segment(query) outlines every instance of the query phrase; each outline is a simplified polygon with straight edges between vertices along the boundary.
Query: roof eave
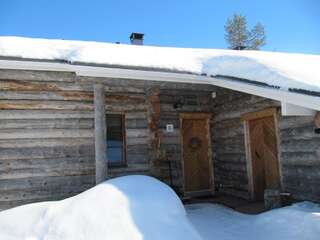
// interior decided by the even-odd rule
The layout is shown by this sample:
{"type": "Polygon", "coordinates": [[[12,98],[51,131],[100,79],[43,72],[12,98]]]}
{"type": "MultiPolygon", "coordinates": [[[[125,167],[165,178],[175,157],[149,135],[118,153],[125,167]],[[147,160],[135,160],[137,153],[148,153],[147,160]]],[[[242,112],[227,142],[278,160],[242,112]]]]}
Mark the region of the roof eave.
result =
{"type": "Polygon", "coordinates": [[[52,62],[26,61],[4,60],[0,60],[0,69],[26,70],[49,71],[76,72],[74,73],[79,76],[98,77],[130,79],[150,81],[177,82],[199,84],[209,84],[220,87],[242,92],[279,101],[282,103],[288,103],[310,109],[320,111],[320,99],[319,97],[287,91],[279,89],[260,86],[238,81],[230,80],[226,77],[212,77],[183,73],[176,73],[151,70],[140,70],[117,68],[100,67],[94,66],[75,65],[66,63],[52,62]]]}

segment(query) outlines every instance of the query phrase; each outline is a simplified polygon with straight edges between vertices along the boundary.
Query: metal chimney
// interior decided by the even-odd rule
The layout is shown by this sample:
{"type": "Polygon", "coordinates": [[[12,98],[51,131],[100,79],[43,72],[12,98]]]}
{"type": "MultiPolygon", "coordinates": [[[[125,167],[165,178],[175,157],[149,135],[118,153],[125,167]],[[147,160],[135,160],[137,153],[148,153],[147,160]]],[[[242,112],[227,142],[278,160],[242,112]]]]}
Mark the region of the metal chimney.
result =
{"type": "Polygon", "coordinates": [[[130,38],[131,44],[136,45],[143,45],[144,35],[143,33],[137,33],[133,32],[135,33],[131,33],[130,38]]]}

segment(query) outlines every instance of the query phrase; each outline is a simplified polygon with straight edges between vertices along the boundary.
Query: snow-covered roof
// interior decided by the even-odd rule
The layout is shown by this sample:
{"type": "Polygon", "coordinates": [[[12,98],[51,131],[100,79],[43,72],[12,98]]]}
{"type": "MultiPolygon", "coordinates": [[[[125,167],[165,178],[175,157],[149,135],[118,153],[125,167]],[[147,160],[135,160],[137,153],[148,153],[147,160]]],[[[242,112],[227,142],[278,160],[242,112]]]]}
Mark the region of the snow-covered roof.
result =
{"type": "Polygon", "coordinates": [[[18,58],[38,60],[54,60],[65,61],[71,63],[79,63],[115,66],[131,68],[142,68],[186,73],[201,74],[206,74],[206,76],[224,76],[247,80],[275,87],[284,90],[295,90],[316,95],[320,94],[320,55],[314,55],[272,52],[258,51],[237,51],[233,50],[178,48],[149,46],[142,46],[96,42],[82,41],[58,40],[39,39],[18,37],[0,37],[0,57],[5,58],[18,58]]]}

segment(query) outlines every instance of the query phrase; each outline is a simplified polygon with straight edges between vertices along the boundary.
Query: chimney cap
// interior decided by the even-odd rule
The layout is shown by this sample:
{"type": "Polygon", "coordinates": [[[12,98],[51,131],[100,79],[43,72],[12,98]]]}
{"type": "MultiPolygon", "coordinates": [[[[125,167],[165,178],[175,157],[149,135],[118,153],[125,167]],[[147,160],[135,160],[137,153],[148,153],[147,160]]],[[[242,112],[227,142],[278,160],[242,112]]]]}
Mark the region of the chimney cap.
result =
{"type": "Polygon", "coordinates": [[[144,36],[144,34],[142,33],[133,32],[132,34],[131,32],[130,39],[130,40],[137,39],[138,40],[142,40],[144,36]]]}

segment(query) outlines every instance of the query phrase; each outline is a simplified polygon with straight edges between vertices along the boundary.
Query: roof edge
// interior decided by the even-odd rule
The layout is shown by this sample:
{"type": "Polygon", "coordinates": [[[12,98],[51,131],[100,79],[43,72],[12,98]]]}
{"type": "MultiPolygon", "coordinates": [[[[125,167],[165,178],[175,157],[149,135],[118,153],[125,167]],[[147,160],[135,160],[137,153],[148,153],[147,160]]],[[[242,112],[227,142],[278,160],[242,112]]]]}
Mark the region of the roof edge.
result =
{"type": "Polygon", "coordinates": [[[99,67],[95,66],[75,65],[66,63],[52,62],[25,61],[9,60],[0,60],[0,69],[23,70],[50,71],[73,72],[80,76],[96,77],[117,78],[150,81],[177,82],[199,84],[208,84],[220,87],[242,92],[275,100],[282,102],[288,103],[303,107],[320,111],[320,98],[317,96],[312,96],[301,93],[287,91],[272,87],[256,85],[246,81],[236,81],[235,78],[224,76],[211,76],[181,73],[177,73],[158,71],[117,68],[99,67]]]}

